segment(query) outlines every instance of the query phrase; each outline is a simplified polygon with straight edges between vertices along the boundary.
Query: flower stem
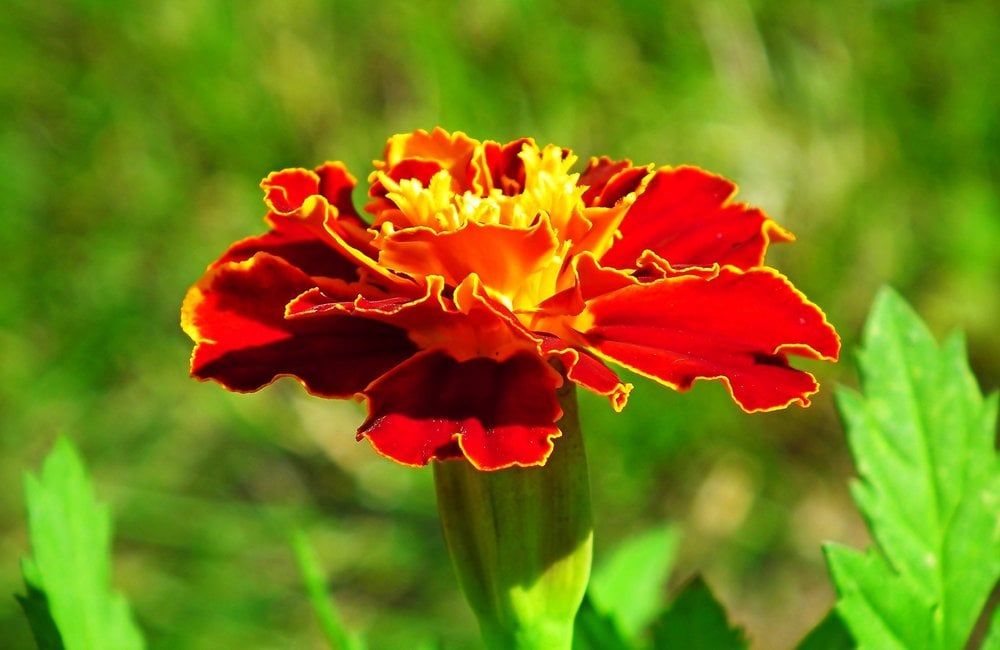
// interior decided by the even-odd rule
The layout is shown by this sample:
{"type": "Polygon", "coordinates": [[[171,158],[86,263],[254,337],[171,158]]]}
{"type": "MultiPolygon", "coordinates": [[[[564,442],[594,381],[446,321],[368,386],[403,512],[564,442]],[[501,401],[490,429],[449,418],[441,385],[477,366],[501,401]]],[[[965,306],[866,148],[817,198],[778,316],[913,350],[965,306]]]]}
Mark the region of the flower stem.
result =
{"type": "Polygon", "coordinates": [[[492,650],[571,650],[574,620],[589,581],[592,546],[592,524],[587,466],[579,422],[574,385],[566,380],[558,395],[564,413],[559,425],[562,432],[545,466],[482,472],[463,461],[438,462],[434,466],[439,511],[447,543],[465,596],[478,618],[486,646],[492,650]]]}

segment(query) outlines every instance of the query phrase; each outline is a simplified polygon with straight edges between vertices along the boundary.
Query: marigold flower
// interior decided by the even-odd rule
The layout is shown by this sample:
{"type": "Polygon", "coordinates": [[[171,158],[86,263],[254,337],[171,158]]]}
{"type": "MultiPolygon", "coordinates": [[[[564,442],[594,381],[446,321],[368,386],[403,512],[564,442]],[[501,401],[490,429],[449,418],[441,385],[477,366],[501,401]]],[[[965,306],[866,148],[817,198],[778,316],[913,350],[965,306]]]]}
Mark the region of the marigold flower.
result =
{"type": "Polygon", "coordinates": [[[522,138],[503,145],[437,129],[393,136],[369,178],[368,220],[361,217],[350,199],[356,181],[340,162],[273,173],[263,180],[269,232],[233,244],[188,292],[182,310],[182,328],[195,342],[191,374],[241,392],[257,390],[282,376],[294,376],[312,395],[367,399],[369,415],[358,431],[381,454],[406,465],[463,457],[481,470],[544,464],[559,434],[556,390],[564,378],[551,365],[558,361],[568,380],[608,398],[617,411],[622,409],[632,388],[604,363],[608,360],[680,391],[699,379],[719,379],[744,411],[768,411],[796,403],[805,407],[818,386],[812,374],[790,367],[788,354],[831,361],[838,357],[840,340],[822,313],[775,270],[763,265],[768,244],[794,238],[758,209],[731,200],[737,188],[730,181],[693,167],[634,166],[629,160],[591,159],[581,173],[570,171],[577,159],[568,150],[522,138]]]}

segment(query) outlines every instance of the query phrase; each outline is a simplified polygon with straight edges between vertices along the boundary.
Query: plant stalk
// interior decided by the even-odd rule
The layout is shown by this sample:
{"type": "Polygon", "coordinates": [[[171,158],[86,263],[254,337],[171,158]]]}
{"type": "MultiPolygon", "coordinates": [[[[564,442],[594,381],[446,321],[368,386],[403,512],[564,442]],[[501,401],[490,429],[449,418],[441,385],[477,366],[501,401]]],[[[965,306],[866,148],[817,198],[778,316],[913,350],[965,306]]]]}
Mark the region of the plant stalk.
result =
{"type": "Polygon", "coordinates": [[[544,466],[481,472],[465,461],[447,461],[434,464],[439,513],[449,549],[464,595],[478,618],[484,642],[489,650],[571,650],[574,620],[589,581],[592,551],[592,523],[587,465],[581,433],[574,385],[565,379],[558,395],[564,413],[559,423],[562,434],[544,466]]]}

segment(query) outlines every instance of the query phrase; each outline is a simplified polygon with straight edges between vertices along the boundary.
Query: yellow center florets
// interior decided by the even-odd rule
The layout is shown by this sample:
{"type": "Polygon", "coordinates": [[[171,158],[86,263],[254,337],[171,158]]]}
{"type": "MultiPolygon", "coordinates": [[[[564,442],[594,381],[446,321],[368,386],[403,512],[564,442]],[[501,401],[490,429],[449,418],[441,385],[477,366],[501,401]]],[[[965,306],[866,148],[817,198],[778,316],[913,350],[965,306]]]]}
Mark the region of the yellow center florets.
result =
{"type": "Polygon", "coordinates": [[[393,180],[385,172],[376,172],[376,178],[388,190],[386,197],[395,204],[398,211],[378,216],[373,226],[382,230],[384,235],[403,225],[428,227],[440,232],[457,230],[470,222],[508,226],[516,228],[530,228],[539,214],[545,213],[561,239],[566,226],[581,209],[580,198],[586,188],[578,187],[579,174],[568,172],[577,160],[572,154],[563,159],[563,150],[551,144],[540,150],[535,146],[526,144],[519,156],[524,164],[525,180],[523,191],[515,196],[504,195],[500,189],[493,189],[484,195],[469,191],[457,192],[458,183],[447,170],[437,171],[426,186],[418,179],[393,180]]]}
{"type": "MultiPolygon", "coordinates": [[[[480,275],[485,291],[504,304],[530,326],[540,318],[539,304],[573,283],[569,259],[587,251],[599,258],[612,244],[620,218],[635,197],[631,196],[614,207],[585,207],[582,197],[588,186],[579,184],[581,174],[569,172],[578,159],[553,144],[542,148],[525,142],[519,155],[524,175],[519,193],[508,195],[478,174],[473,164],[469,178],[456,178],[453,171],[441,168],[425,183],[416,177],[396,181],[385,171],[376,171],[371,178],[385,188],[386,203],[378,201],[370,207],[375,217],[372,228],[376,234],[374,245],[386,252],[385,246],[408,229],[429,229],[444,239],[435,248],[428,246],[427,254],[439,257],[441,273],[455,286],[468,274],[480,275]],[[475,240],[461,236],[463,230],[494,226],[500,229],[475,240]],[[509,236],[510,230],[519,232],[515,240],[509,236]],[[464,268],[463,275],[455,275],[456,268],[464,268]]],[[[403,265],[394,267],[405,273],[437,274],[425,260],[417,264],[408,256],[403,265]]],[[[399,248],[379,258],[385,264],[401,263],[399,248]]],[[[412,234],[403,237],[412,242],[412,234]]]]}

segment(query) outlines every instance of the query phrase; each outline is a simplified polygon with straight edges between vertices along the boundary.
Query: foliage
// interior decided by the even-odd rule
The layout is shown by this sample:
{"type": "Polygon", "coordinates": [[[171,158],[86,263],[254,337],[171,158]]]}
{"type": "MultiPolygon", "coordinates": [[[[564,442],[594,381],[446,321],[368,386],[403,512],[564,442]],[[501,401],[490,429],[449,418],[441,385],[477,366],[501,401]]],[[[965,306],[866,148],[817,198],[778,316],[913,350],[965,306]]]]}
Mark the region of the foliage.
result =
{"type": "Polygon", "coordinates": [[[24,481],[33,556],[22,561],[22,569],[28,595],[19,597],[41,650],[142,650],[146,646],[123,597],[110,589],[110,518],[106,507],[97,502],[80,458],[69,440],[62,437],[47,458],[39,476],[28,474],[24,481]]]}
{"type": "Polygon", "coordinates": [[[853,650],[855,646],[854,640],[835,610],[831,610],[823,620],[805,637],[797,647],[797,650],[853,650]]]}
{"type": "Polygon", "coordinates": [[[863,554],[834,544],[826,551],[839,596],[837,609],[861,648],[963,648],[994,586],[1000,579],[1000,460],[995,449],[997,398],[983,399],[967,363],[962,338],[953,335],[939,349],[923,323],[897,295],[886,290],[879,295],[867,325],[860,360],[863,396],[842,389],[837,396],[861,479],[853,487],[854,498],[867,521],[877,546],[863,554]]]}
{"type": "Polygon", "coordinates": [[[674,525],[661,525],[625,541],[614,550],[613,554],[594,570],[589,587],[589,592],[596,608],[610,616],[616,626],[628,638],[634,640],[655,618],[661,606],[662,592],[673,566],[681,535],[674,525]]]}
{"type": "Polygon", "coordinates": [[[724,609],[701,579],[696,579],[687,585],[668,610],[659,619],[653,627],[653,650],[669,650],[675,648],[689,648],[693,650],[746,650],[748,645],[742,631],[729,626],[724,609]]]}
{"type": "Polygon", "coordinates": [[[327,593],[326,582],[323,577],[323,570],[304,532],[297,530],[292,535],[292,545],[305,585],[306,591],[318,618],[328,645],[331,650],[364,650],[365,645],[360,636],[351,633],[347,630],[327,593]]]}

